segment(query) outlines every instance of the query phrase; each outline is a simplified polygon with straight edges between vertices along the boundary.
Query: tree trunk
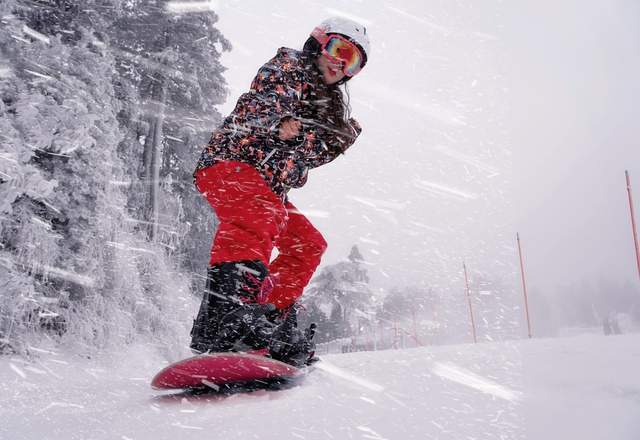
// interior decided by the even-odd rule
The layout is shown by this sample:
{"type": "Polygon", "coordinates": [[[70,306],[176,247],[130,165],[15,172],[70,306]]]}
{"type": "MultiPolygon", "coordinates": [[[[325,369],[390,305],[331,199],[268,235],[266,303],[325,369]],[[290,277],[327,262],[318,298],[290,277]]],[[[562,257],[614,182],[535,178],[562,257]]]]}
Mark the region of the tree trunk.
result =
{"type": "Polygon", "coordinates": [[[163,126],[165,114],[166,85],[163,79],[158,75],[151,91],[151,101],[153,104],[149,110],[154,110],[145,118],[149,123],[149,128],[145,141],[143,157],[144,163],[143,179],[145,183],[146,193],[145,219],[148,223],[148,238],[153,241],[157,238],[159,214],[158,204],[160,176],[160,169],[162,165],[163,145],[163,126]]]}

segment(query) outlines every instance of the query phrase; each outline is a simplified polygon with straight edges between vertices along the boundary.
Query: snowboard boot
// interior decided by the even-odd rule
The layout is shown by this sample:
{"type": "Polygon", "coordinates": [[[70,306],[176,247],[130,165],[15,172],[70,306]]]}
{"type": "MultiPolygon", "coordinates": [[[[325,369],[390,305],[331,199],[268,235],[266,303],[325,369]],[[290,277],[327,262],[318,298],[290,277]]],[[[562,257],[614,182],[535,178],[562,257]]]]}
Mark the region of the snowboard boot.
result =
{"type": "Polygon", "coordinates": [[[274,329],[269,346],[269,352],[271,357],[275,359],[289,364],[298,367],[312,364],[319,359],[315,356],[315,345],[313,341],[317,324],[313,323],[304,332],[299,329],[297,323],[297,308],[293,306],[287,310],[282,322],[274,329]]]}
{"type": "Polygon", "coordinates": [[[264,315],[275,310],[275,305],[264,303],[269,290],[272,286],[266,266],[260,261],[223,262],[209,268],[205,293],[191,332],[192,340],[190,346],[194,352],[199,353],[254,349],[266,348],[275,327],[264,315]]]}

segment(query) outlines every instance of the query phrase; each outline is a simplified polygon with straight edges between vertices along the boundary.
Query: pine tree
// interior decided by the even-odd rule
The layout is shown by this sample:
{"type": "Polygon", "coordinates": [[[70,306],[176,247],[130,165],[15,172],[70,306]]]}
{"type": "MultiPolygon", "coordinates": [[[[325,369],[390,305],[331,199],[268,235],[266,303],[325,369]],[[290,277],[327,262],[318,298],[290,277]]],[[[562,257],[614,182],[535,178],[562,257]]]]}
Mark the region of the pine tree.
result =
{"type": "Polygon", "coordinates": [[[369,317],[373,318],[375,305],[369,284],[369,278],[364,265],[364,260],[357,246],[353,246],[347,261],[324,267],[311,281],[308,291],[303,298],[304,304],[308,307],[314,307],[323,311],[330,324],[328,334],[333,338],[358,335],[361,331],[370,331],[371,322],[369,317]]]}
{"type": "Polygon", "coordinates": [[[351,250],[348,259],[350,261],[353,263],[359,263],[364,262],[364,259],[361,254],[357,246],[358,245],[354,245],[351,250]]]}

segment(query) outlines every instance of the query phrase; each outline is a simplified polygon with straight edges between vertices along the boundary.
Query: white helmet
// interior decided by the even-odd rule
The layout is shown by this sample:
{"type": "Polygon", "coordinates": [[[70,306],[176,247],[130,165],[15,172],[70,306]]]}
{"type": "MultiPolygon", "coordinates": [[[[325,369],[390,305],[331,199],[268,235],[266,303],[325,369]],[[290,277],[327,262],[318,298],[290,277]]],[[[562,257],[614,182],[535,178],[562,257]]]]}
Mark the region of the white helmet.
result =
{"type": "Polygon", "coordinates": [[[370,44],[367,32],[366,27],[352,20],[340,17],[332,17],[322,22],[314,31],[311,35],[321,30],[325,34],[340,34],[345,36],[351,40],[359,46],[368,60],[370,49],[370,44]]]}

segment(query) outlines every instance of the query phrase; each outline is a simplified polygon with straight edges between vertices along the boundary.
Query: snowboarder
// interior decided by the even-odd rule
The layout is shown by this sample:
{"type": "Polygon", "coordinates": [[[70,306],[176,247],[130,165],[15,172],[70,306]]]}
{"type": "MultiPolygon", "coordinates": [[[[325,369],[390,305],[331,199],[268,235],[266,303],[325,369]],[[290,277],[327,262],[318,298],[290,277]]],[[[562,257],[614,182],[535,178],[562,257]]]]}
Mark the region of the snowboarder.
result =
{"type": "Polygon", "coordinates": [[[196,186],[215,210],[219,225],[213,240],[205,293],[191,332],[191,348],[198,353],[268,348],[271,357],[298,366],[308,363],[313,355],[313,328],[302,331],[297,328],[296,303],[320,262],[327,245],[322,235],[295,207],[288,198],[288,190],[305,185],[309,170],[331,162],[350,147],[361,132],[358,122],[350,116],[350,108],[338,86],[352,79],[366,64],[370,41],[365,27],[353,21],[341,18],[330,18],[314,29],[301,51],[283,47],[278,50],[276,56],[260,68],[248,92],[241,95],[234,110],[213,133],[199,160],[194,176],[196,186]],[[273,247],[279,250],[277,258],[270,262],[273,247]]]}

